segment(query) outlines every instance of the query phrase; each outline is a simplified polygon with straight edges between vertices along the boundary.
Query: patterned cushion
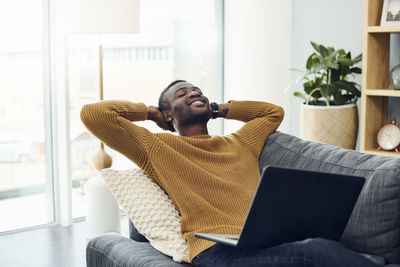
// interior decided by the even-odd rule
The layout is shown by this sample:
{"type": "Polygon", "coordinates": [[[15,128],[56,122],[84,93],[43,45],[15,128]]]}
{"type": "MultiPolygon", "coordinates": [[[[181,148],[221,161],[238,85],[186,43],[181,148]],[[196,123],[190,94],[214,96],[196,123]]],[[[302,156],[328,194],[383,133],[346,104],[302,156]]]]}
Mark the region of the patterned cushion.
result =
{"type": "Polygon", "coordinates": [[[181,218],[178,212],[166,193],[155,183],[144,174],[142,170],[138,169],[131,169],[122,171],[110,169],[104,169],[101,172],[111,191],[139,232],[144,235],[154,248],[167,255],[172,256],[175,261],[180,262],[189,262],[188,246],[186,241],[182,236],[180,230],[180,222],[181,218]]]}
{"type": "Polygon", "coordinates": [[[277,132],[269,137],[260,158],[260,168],[268,165],[326,172],[347,174],[366,177],[366,182],[358,201],[342,237],[341,242],[346,246],[356,251],[384,257],[387,263],[400,263],[400,158],[379,157],[350,150],[342,149],[329,145],[301,140],[293,136],[277,132]]]}

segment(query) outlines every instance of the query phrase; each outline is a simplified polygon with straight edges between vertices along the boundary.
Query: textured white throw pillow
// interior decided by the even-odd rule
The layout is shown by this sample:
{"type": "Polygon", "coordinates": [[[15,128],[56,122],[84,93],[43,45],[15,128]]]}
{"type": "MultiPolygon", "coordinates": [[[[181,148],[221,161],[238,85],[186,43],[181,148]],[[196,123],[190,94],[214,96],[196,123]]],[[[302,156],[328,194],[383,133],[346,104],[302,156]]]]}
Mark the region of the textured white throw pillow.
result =
{"type": "Polygon", "coordinates": [[[110,189],[113,194],[127,215],[131,220],[139,232],[147,238],[152,246],[159,251],[172,257],[174,261],[181,262],[189,262],[189,255],[187,242],[182,236],[180,230],[180,225],[181,217],[167,194],[155,183],[151,179],[147,177],[141,169],[118,170],[108,169],[103,169],[101,173],[110,189]]]}

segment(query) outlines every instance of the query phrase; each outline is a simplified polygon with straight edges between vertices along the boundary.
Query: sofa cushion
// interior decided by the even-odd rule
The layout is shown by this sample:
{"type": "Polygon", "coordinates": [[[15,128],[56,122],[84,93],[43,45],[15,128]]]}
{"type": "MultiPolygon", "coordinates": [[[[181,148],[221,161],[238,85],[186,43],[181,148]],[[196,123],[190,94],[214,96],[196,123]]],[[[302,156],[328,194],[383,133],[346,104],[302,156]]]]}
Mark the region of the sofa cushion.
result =
{"type": "Polygon", "coordinates": [[[148,242],[137,242],[117,234],[106,234],[90,240],[86,248],[86,257],[87,267],[97,267],[101,266],[114,267],[131,267],[135,266],[148,267],[186,267],[192,266],[190,264],[174,262],[171,258],[154,249],[148,242]]]}
{"type": "Polygon", "coordinates": [[[181,218],[178,212],[166,193],[155,183],[144,174],[142,170],[136,169],[123,170],[103,169],[101,173],[114,196],[118,201],[129,218],[137,229],[150,243],[154,248],[167,255],[172,256],[175,261],[180,262],[189,262],[189,255],[188,246],[186,240],[182,237],[180,229],[180,222],[181,218]]]}
{"type": "Polygon", "coordinates": [[[341,242],[346,246],[356,251],[384,257],[387,263],[400,263],[400,158],[394,158],[371,155],[314,142],[306,141],[290,135],[277,132],[269,137],[260,157],[260,169],[266,166],[277,166],[325,172],[362,176],[366,178],[366,182],[342,237],[341,242]]]}

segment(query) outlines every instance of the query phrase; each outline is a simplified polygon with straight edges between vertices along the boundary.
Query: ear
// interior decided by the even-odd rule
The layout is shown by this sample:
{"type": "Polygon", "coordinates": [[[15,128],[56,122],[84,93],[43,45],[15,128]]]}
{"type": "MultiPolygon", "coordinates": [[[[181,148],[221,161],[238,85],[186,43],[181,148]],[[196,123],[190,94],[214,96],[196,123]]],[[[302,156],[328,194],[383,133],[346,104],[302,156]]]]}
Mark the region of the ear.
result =
{"type": "Polygon", "coordinates": [[[167,122],[171,122],[172,121],[172,117],[169,110],[164,110],[162,113],[165,121],[167,122]]]}

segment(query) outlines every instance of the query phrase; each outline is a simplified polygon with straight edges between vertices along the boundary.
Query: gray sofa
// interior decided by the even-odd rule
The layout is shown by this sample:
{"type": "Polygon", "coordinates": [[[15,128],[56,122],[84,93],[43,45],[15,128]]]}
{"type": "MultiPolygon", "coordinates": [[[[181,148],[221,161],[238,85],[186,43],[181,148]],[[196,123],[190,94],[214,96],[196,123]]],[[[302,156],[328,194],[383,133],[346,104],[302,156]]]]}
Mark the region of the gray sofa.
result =
{"type": "MultiPolygon", "coordinates": [[[[324,144],[306,141],[284,133],[276,132],[268,138],[260,158],[260,169],[267,165],[272,166],[278,166],[309,170],[357,175],[366,177],[366,182],[352,215],[341,239],[342,244],[351,249],[372,255],[388,266],[400,266],[400,158],[380,157],[343,149],[324,144]]],[[[145,238],[138,233],[131,222],[130,225],[130,239],[119,235],[105,235],[94,238],[88,243],[86,252],[87,266],[99,267],[104,266],[138,266],[145,267],[168,266],[190,266],[190,264],[182,264],[174,262],[170,257],[164,255],[152,248],[145,238]]]]}

